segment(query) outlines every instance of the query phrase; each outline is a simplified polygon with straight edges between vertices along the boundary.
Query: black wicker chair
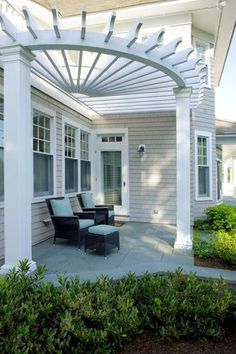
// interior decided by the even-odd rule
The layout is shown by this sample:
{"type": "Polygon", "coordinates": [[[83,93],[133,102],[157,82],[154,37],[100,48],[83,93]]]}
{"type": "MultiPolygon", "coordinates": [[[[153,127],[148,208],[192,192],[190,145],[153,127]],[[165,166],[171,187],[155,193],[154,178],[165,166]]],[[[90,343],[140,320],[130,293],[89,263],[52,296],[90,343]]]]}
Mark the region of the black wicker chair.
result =
{"type": "Polygon", "coordinates": [[[66,199],[63,197],[55,197],[46,199],[46,203],[51,217],[54,228],[55,233],[54,234],[54,245],[57,238],[61,238],[69,240],[73,240],[77,242],[79,248],[80,248],[82,240],[87,232],[89,227],[95,225],[96,221],[95,219],[96,213],[94,212],[83,212],[73,213],[73,216],[60,216],[54,215],[54,212],[51,203],[52,200],[61,200],[66,199]],[[91,221],[83,224],[91,224],[89,225],[81,225],[80,220],[84,220],[91,221]]]}
{"type": "Polygon", "coordinates": [[[105,223],[110,225],[114,225],[114,205],[94,205],[93,202],[91,194],[87,193],[81,193],[77,194],[77,197],[82,210],[85,211],[91,211],[96,212],[96,215],[104,215],[105,217],[105,223]],[[83,196],[84,195],[85,195],[89,198],[91,206],[85,205],[84,200],[85,200],[83,196]]]}

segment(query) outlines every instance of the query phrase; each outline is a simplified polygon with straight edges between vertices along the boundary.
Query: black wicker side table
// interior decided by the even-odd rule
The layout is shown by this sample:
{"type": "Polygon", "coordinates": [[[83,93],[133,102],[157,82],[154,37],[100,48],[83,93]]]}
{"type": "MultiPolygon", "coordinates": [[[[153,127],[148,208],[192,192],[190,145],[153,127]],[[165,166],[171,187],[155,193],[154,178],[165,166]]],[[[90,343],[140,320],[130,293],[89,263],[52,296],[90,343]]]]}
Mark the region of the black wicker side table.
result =
{"type": "Polygon", "coordinates": [[[85,254],[87,251],[87,249],[96,250],[101,252],[105,255],[103,256],[106,257],[109,250],[117,247],[119,251],[120,249],[119,232],[117,228],[113,226],[109,225],[95,225],[97,226],[93,226],[89,227],[88,232],[85,236],[84,246],[85,248],[85,254]]]}

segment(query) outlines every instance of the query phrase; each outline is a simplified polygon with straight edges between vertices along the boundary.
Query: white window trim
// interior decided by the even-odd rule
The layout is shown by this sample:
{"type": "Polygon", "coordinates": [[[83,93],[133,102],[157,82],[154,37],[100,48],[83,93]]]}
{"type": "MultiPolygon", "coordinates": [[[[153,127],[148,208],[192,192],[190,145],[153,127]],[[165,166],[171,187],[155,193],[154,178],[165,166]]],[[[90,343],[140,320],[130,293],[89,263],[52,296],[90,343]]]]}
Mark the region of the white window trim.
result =
{"type": "Polygon", "coordinates": [[[212,84],[211,79],[211,58],[209,54],[210,47],[210,43],[196,36],[193,36],[193,46],[196,53],[196,48],[197,42],[206,48],[205,55],[205,63],[207,66],[207,82],[205,82],[205,87],[210,88],[211,88],[212,84]]]}
{"type": "MultiPolygon", "coordinates": [[[[53,157],[53,193],[52,195],[48,195],[36,197],[34,195],[34,186],[32,186],[32,203],[36,203],[40,202],[45,201],[46,198],[50,198],[55,196],[56,194],[57,177],[56,172],[57,172],[56,165],[56,112],[40,104],[33,101],[32,102],[31,116],[32,124],[32,128],[33,126],[33,111],[36,110],[41,112],[51,117],[50,121],[51,143],[51,151],[50,155],[54,156],[53,157]]],[[[33,127],[31,131],[32,157],[32,167],[33,165],[33,153],[34,155],[33,146],[33,127]]],[[[34,178],[33,171],[32,169],[32,178],[34,178]]]]}
{"type": "MultiPolygon", "coordinates": [[[[80,145],[80,136],[81,130],[89,135],[89,139],[88,143],[89,147],[89,158],[90,159],[86,160],[81,159],[81,156],[79,156],[79,165],[81,165],[81,160],[86,161],[90,161],[91,165],[90,164],[91,182],[91,186],[90,190],[85,191],[87,192],[91,192],[92,194],[93,188],[93,168],[92,170],[93,162],[92,146],[92,142],[93,138],[92,135],[92,131],[87,129],[86,127],[85,130],[83,126],[82,125],[79,134],[79,147],[80,145]]],[[[81,175],[80,173],[79,180],[79,187],[80,193],[82,192],[81,189],[81,175]]],[[[79,151],[80,153],[80,148],[79,151]]]]}
{"type": "Polygon", "coordinates": [[[62,183],[63,183],[62,187],[63,195],[64,195],[68,197],[72,197],[76,196],[77,193],[79,193],[80,176],[80,172],[79,145],[78,141],[79,137],[79,133],[80,131],[77,124],[72,120],[68,119],[70,118],[63,117],[62,118],[62,166],[62,183]],[[78,163],[77,163],[78,183],[78,189],[76,192],[66,193],[65,188],[65,157],[66,159],[65,152],[65,127],[66,125],[70,126],[75,129],[76,129],[76,134],[75,138],[76,140],[76,144],[75,159],[77,159],[78,163]]]}
{"type": "MultiPolygon", "coordinates": [[[[75,197],[76,195],[77,194],[81,192],[81,185],[80,164],[80,132],[83,131],[89,134],[90,135],[89,144],[90,153],[91,171],[91,176],[92,174],[92,164],[93,162],[91,150],[92,130],[89,128],[84,126],[80,123],[79,123],[74,120],[64,116],[62,116],[62,151],[63,155],[62,162],[62,192],[64,196],[71,197],[75,197]],[[65,193],[65,158],[64,154],[65,146],[64,138],[65,132],[65,125],[69,125],[76,129],[76,154],[78,162],[78,191],[76,192],[69,193],[65,193]]],[[[92,185],[91,188],[92,190],[92,185]]]]}
{"type": "Polygon", "coordinates": [[[195,200],[198,201],[206,201],[213,200],[212,183],[212,134],[211,132],[195,130],[195,200]],[[199,194],[198,175],[198,138],[199,136],[208,138],[208,143],[207,150],[209,162],[209,196],[207,197],[200,197],[199,194]]]}

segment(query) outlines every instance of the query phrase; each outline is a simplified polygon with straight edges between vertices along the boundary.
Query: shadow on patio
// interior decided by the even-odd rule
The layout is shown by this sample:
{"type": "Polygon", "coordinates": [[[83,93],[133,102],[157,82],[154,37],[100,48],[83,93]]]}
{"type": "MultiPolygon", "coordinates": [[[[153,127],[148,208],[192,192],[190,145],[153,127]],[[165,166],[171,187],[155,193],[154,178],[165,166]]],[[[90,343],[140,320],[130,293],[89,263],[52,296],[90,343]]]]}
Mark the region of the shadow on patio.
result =
{"type": "Polygon", "coordinates": [[[82,246],[80,251],[74,243],[68,243],[67,241],[58,239],[56,245],[53,244],[51,239],[33,247],[33,259],[39,264],[47,264],[47,278],[53,281],[56,274],[79,275],[82,280],[95,279],[98,275],[105,274],[116,278],[129,272],[135,272],[137,275],[147,271],[153,272],[169,270],[173,270],[182,265],[193,265],[193,260],[191,251],[187,250],[177,250],[173,248],[176,234],[175,227],[171,226],[161,226],[157,224],[139,223],[129,222],[118,228],[120,233],[120,240],[121,248],[119,252],[115,249],[110,252],[106,259],[102,255],[92,251],[85,254],[82,246]]]}

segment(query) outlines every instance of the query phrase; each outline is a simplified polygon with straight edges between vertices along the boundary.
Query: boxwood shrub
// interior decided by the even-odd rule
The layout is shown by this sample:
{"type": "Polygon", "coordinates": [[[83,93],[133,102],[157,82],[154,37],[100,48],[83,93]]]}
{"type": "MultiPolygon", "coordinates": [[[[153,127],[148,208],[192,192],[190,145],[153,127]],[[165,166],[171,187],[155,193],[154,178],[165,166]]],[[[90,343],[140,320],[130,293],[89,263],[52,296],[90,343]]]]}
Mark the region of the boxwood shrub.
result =
{"type": "Polygon", "coordinates": [[[172,340],[184,337],[188,338],[219,337],[224,331],[227,319],[235,310],[235,295],[226,285],[222,279],[218,282],[199,280],[194,274],[184,275],[181,270],[161,276],[147,274],[138,280],[134,275],[129,275],[117,281],[106,277],[99,278],[94,282],[82,282],[77,278],[70,280],[65,277],[59,277],[60,287],[44,281],[44,267],[39,267],[35,274],[28,275],[29,266],[26,261],[21,263],[20,268],[12,271],[0,279],[0,353],[22,353],[112,353],[146,329],[153,329],[157,335],[166,340],[172,340]]]}

